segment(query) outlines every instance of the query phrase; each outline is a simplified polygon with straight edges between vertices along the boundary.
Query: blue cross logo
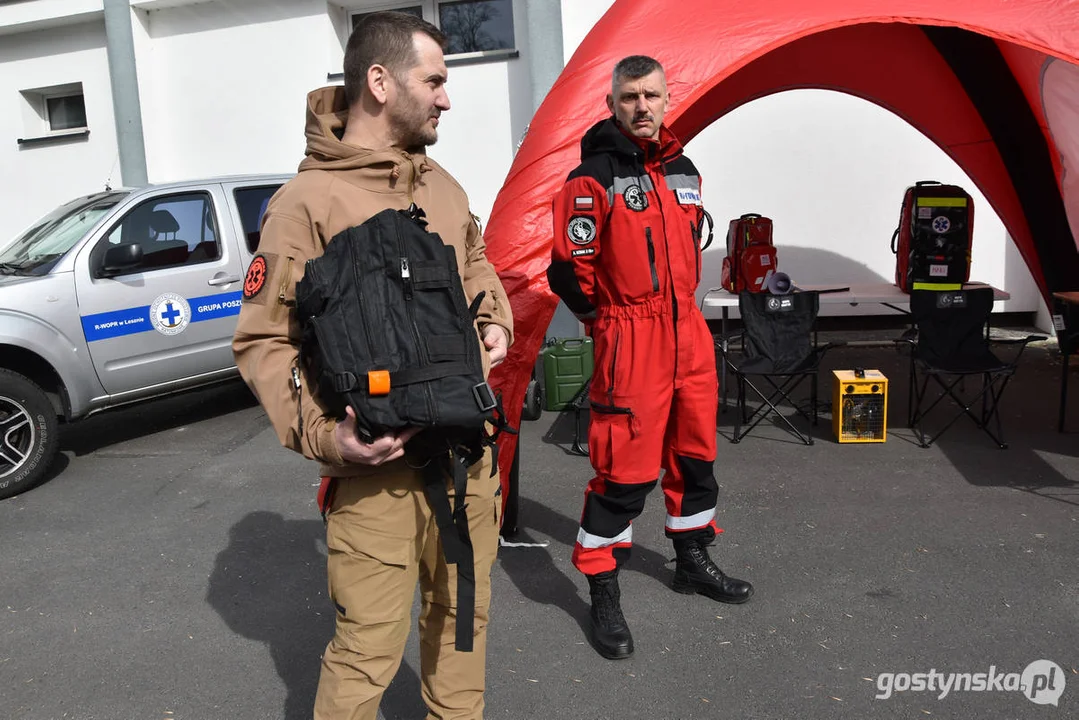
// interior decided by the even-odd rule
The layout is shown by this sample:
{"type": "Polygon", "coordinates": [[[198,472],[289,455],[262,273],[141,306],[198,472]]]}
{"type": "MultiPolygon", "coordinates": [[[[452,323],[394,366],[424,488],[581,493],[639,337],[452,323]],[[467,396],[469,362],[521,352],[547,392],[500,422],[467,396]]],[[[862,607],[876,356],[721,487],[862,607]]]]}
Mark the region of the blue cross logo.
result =
{"type": "Polygon", "coordinates": [[[183,315],[182,311],[175,308],[171,302],[166,304],[165,309],[161,314],[162,319],[167,327],[175,327],[179,322],[180,317],[183,315]]]}

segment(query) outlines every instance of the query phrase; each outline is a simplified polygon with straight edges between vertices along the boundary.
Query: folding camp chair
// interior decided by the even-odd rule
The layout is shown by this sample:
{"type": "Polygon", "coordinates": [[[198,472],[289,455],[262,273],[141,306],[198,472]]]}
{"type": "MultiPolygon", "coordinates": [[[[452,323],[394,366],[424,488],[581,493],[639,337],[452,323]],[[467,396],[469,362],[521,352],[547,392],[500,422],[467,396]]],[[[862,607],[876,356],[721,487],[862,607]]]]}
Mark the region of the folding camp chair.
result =
{"type": "Polygon", "coordinates": [[[910,305],[914,328],[897,341],[909,345],[911,350],[908,422],[920,445],[927,448],[964,415],[968,417],[1002,448],[1006,448],[999,415],[999,402],[1016,369],[1019,358],[1029,342],[1046,339],[1041,336],[1028,336],[1022,339],[990,341],[988,331],[993,304],[993,291],[990,287],[970,290],[946,291],[915,290],[911,292],[910,305]],[[953,401],[960,409],[935,435],[928,436],[923,425],[927,417],[945,399],[953,401]],[[991,343],[1019,347],[1010,361],[1002,360],[990,350],[991,343]],[[971,393],[963,391],[963,380],[972,377],[981,377],[980,387],[971,393]],[[930,378],[940,392],[933,398],[929,397],[930,378]]]}
{"type": "Polygon", "coordinates": [[[1060,399],[1058,425],[1058,432],[1064,432],[1068,388],[1067,384],[1070,367],[1069,359],[1071,355],[1079,353],[1079,292],[1060,292],[1054,294],[1054,323],[1059,347],[1062,357],[1062,369],[1060,387],[1060,399]]]}
{"type": "Polygon", "coordinates": [[[797,292],[786,295],[742,292],[738,297],[743,330],[731,337],[718,339],[717,345],[726,366],[737,381],[738,412],[731,442],[738,443],[769,414],[775,414],[789,431],[807,445],[813,445],[812,426],[817,424],[817,374],[822,357],[835,343],[817,347],[813,341],[813,329],[819,308],[819,298],[817,292],[797,292]],[[807,433],[801,432],[777,407],[784,402],[794,408],[797,413],[811,423],[807,433]],[[810,408],[808,412],[793,401],[792,394],[807,377],[810,381],[810,408]],[[747,410],[747,388],[761,401],[750,414],[747,410]],[[741,351],[732,347],[730,340],[741,336],[741,351]]]}

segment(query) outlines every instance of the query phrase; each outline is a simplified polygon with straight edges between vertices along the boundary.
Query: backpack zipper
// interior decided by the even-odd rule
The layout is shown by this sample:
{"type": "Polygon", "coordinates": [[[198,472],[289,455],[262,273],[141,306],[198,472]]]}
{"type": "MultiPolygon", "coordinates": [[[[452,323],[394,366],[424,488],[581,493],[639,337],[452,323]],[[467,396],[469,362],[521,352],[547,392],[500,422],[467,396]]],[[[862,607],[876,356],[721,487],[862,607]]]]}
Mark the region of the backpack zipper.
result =
{"type": "MultiPolygon", "coordinates": [[[[420,358],[421,365],[425,367],[431,364],[420,332],[416,324],[415,314],[412,302],[414,295],[410,263],[404,239],[400,231],[399,223],[406,220],[399,214],[394,215],[394,232],[398,247],[400,272],[406,300],[405,307],[409,326],[413,341],[420,358]]],[[[437,424],[438,418],[435,412],[435,406],[430,388],[428,383],[421,383],[428,416],[433,424],[437,424]]]]}

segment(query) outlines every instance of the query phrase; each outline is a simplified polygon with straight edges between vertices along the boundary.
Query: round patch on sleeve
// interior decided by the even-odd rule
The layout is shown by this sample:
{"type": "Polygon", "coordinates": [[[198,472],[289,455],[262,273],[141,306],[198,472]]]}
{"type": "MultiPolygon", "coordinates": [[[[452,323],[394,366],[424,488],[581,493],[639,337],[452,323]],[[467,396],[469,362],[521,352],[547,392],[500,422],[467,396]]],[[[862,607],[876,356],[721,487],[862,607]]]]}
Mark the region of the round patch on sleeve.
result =
{"type": "Polygon", "coordinates": [[[251,299],[258,295],[265,283],[267,278],[267,264],[266,259],[262,256],[258,255],[252,261],[249,267],[244,282],[243,293],[244,299],[251,299]]]}
{"type": "Polygon", "coordinates": [[[569,222],[567,226],[567,234],[569,239],[574,243],[578,245],[586,245],[591,243],[595,239],[596,233],[596,225],[594,219],[589,216],[574,216],[569,222]]]}

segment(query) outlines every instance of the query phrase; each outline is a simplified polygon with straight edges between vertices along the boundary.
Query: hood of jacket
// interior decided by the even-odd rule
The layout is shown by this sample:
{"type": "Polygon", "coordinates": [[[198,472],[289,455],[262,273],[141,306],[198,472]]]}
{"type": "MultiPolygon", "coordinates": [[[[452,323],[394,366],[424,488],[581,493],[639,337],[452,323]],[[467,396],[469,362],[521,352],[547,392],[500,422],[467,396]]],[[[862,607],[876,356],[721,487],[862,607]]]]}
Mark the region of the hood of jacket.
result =
{"type": "Polygon", "coordinates": [[[344,171],[350,183],[381,191],[393,189],[400,177],[415,177],[431,169],[422,150],[411,152],[392,147],[373,149],[360,148],[341,141],[348,116],[348,108],[343,87],[329,86],[308,93],[305,130],[306,142],[305,157],[299,165],[299,172],[315,170],[344,171]],[[412,164],[412,174],[405,173],[407,164],[412,164]]]}

